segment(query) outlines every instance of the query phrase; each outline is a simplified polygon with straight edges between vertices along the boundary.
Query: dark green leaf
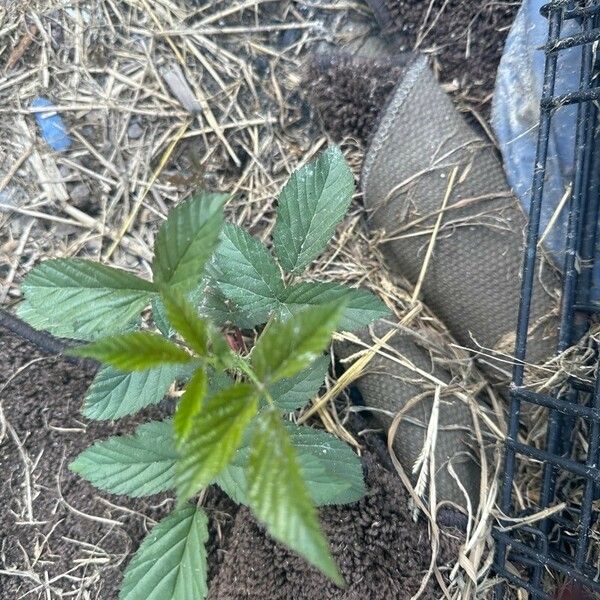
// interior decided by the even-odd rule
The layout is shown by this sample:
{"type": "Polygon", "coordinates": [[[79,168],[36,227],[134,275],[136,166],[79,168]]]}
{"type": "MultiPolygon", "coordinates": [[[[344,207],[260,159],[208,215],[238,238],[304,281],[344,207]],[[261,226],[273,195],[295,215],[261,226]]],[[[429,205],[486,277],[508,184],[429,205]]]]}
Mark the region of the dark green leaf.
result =
{"type": "Polygon", "coordinates": [[[208,327],[206,322],[200,318],[196,310],[185,298],[182,294],[176,292],[172,293],[164,291],[161,296],[166,309],[168,320],[174,328],[178,332],[194,351],[195,351],[201,356],[205,356],[208,349],[208,327]]]}
{"type": "Polygon", "coordinates": [[[215,254],[215,263],[211,267],[211,275],[226,298],[232,301],[237,312],[242,314],[245,322],[264,323],[270,315],[279,305],[278,297],[283,293],[284,287],[279,269],[269,252],[261,242],[251,236],[238,226],[228,224],[224,227],[221,242],[215,254]]]}
{"type": "Polygon", "coordinates": [[[193,507],[186,507],[174,511],[154,527],[143,542],[126,569],[119,600],[203,600],[207,594],[207,555],[205,545],[208,540],[208,519],[201,509],[193,507]]]}
{"type": "Polygon", "coordinates": [[[154,248],[155,254],[153,269],[155,282],[162,286],[176,289],[184,293],[192,291],[200,281],[205,265],[215,250],[224,220],[223,213],[223,206],[228,197],[224,194],[211,194],[203,193],[175,207],[169,214],[167,219],[158,232],[154,248]]]}
{"type": "Polygon", "coordinates": [[[251,354],[251,361],[257,375],[261,381],[268,383],[287,377],[292,377],[307,367],[325,350],[338,323],[344,306],[330,303],[310,308],[299,312],[284,322],[272,322],[259,338],[251,354]]]}
{"type": "MultiPolygon", "coordinates": [[[[306,484],[312,500],[317,506],[352,503],[360,499],[364,494],[365,490],[360,459],[349,446],[334,436],[308,427],[301,427],[289,422],[284,423],[296,452],[303,479],[306,484]]],[[[219,475],[215,481],[231,499],[240,504],[248,504],[246,470],[250,453],[249,445],[245,443],[235,454],[231,462],[219,475]]]]}
{"type": "Polygon", "coordinates": [[[286,310],[293,314],[309,306],[319,305],[329,302],[343,302],[345,306],[339,325],[339,330],[352,331],[365,327],[378,318],[389,316],[390,312],[384,303],[370,292],[366,290],[348,288],[335,283],[320,283],[304,282],[289,287],[282,299],[286,310]]]}
{"type": "Polygon", "coordinates": [[[349,445],[329,433],[309,427],[299,426],[291,422],[284,423],[296,452],[301,468],[303,479],[307,483],[312,500],[318,505],[339,504],[345,504],[358,501],[364,496],[365,490],[361,461],[349,445]]]}
{"type": "Polygon", "coordinates": [[[283,379],[269,386],[269,392],[277,407],[284,412],[291,412],[307,404],[307,402],[315,396],[323,384],[329,367],[330,361],[329,356],[321,356],[307,369],[290,378],[283,379]]]}
{"type": "Polygon", "coordinates": [[[194,358],[182,348],[176,345],[159,335],[146,332],[133,332],[126,334],[105,338],[77,348],[70,351],[72,355],[93,358],[125,371],[138,371],[150,369],[165,364],[186,364],[194,358]]]}
{"type": "Polygon", "coordinates": [[[182,396],[179,401],[173,424],[176,438],[178,443],[182,443],[188,436],[195,416],[201,411],[208,387],[207,375],[204,368],[199,368],[188,383],[182,396]]]}
{"type": "Polygon", "coordinates": [[[169,338],[174,334],[174,330],[168,320],[166,309],[160,297],[156,296],[152,301],[152,315],[154,323],[163,336],[169,338]]]}
{"type": "Polygon", "coordinates": [[[276,256],[285,270],[295,273],[300,272],[323,251],[333,235],[336,227],[345,215],[351,202],[354,191],[354,178],[339,148],[333,146],[321,154],[318,159],[294,172],[280,195],[273,238],[276,256]]]}
{"type": "Polygon", "coordinates": [[[25,301],[19,312],[20,316],[34,327],[47,330],[56,335],[86,340],[123,331],[137,318],[142,310],[151,300],[155,292],[153,284],[122,270],[112,268],[95,262],[78,259],[56,259],[42,262],[27,275],[22,285],[25,301]]]}
{"type": "Polygon", "coordinates": [[[327,541],[320,528],[316,512],[303,479],[299,462],[280,416],[275,410],[269,410],[260,415],[253,433],[247,473],[249,503],[257,519],[264,524],[272,537],[297,552],[339,585],[343,585],[343,579],[330,553],[327,541]]]}
{"type": "Polygon", "coordinates": [[[70,465],[70,469],[80,475],[98,488],[116,494],[124,494],[134,497],[145,496],[165,491],[172,488],[174,483],[177,454],[173,441],[171,421],[149,423],[138,427],[134,435],[113,437],[96,443],[78,456],[70,465]]]}
{"type": "MultiPolygon", "coordinates": [[[[260,315],[255,315],[255,318],[249,318],[233,301],[226,297],[219,287],[217,282],[211,278],[208,278],[205,284],[204,291],[199,309],[201,314],[209,319],[214,323],[218,325],[233,324],[243,329],[249,329],[257,325],[265,323],[265,319],[260,315]]],[[[212,274],[216,276],[217,272],[215,267],[212,264],[209,268],[212,274]]]]}
{"type": "Polygon", "coordinates": [[[177,470],[177,489],[179,501],[184,501],[201,489],[209,485],[228,463],[242,442],[245,429],[256,413],[257,407],[257,399],[253,388],[245,384],[237,384],[218,393],[206,400],[200,413],[194,419],[187,441],[181,448],[181,455],[177,470]]]}
{"type": "Polygon", "coordinates": [[[153,369],[134,372],[124,372],[109,366],[100,369],[87,392],[83,410],[83,415],[90,419],[101,420],[114,420],[134,413],[149,405],[160,402],[178,375],[178,367],[171,365],[163,365],[153,369]]]}

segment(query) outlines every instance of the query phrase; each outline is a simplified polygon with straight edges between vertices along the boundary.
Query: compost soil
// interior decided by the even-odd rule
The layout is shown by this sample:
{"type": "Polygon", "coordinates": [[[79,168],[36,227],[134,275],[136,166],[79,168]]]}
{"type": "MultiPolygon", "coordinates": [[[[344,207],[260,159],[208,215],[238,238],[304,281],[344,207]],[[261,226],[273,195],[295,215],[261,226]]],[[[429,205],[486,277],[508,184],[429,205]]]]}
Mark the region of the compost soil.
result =
{"type": "Polygon", "coordinates": [[[425,2],[421,0],[367,0],[380,24],[379,35],[387,40],[392,57],[374,55],[369,57],[333,52],[310,59],[305,70],[303,85],[311,104],[319,113],[328,132],[338,140],[350,135],[367,144],[389,96],[404,73],[404,66],[414,52],[422,52],[430,56],[433,68],[439,80],[453,96],[460,110],[466,113],[467,120],[477,128],[489,132],[488,124],[497,70],[506,38],[521,2],[502,0],[486,3],[479,0],[456,0],[425,2]]]}
{"type": "MultiPolygon", "coordinates": [[[[139,422],[164,416],[171,408],[169,402],[117,423],[85,422],[80,416],[81,401],[94,373],[40,353],[36,348],[0,330],[0,406],[2,413],[0,432],[0,468],[3,474],[0,489],[0,599],[41,599],[71,597],[116,600],[124,567],[150,527],[173,507],[173,498],[167,495],[132,500],[100,492],[67,469],[68,463],[94,440],[131,431],[139,422]]],[[[288,599],[320,600],[326,598],[345,600],[380,598],[407,599],[417,590],[431,558],[427,524],[413,522],[408,506],[408,498],[398,479],[367,451],[364,460],[368,494],[361,502],[345,507],[327,507],[320,514],[334,554],[350,587],[339,590],[301,560],[270,540],[245,509],[240,510],[214,488],[209,494],[205,505],[212,522],[209,555],[210,600],[288,599]]],[[[448,528],[442,536],[438,564],[455,561],[461,534],[448,528]]],[[[423,598],[433,598],[435,586],[432,582],[423,598]]]]}
{"type": "MultiPolygon", "coordinates": [[[[49,356],[0,328],[0,533],[0,600],[11,600],[26,597],[32,599],[80,598],[116,600],[125,565],[153,523],[167,514],[174,505],[173,499],[165,494],[147,499],[133,499],[101,493],[68,469],[68,464],[95,440],[131,432],[139,422],[164,417],[171,408],[168,402],[116,423],[86,421],[79,415],[83,398],[94,372],[49,356]]],[[[207,500],[208,513],[211,518],[210,577],[218,566],[221,555],[219,547],[232,523],[236,508],[224,495],[212,493],[207,500]]]]}
{"type": "Polygon", "coordinates": [[[389,30],[388,34],[399,50],[413,50],[417,44],[420,50],[432,54],[438,62],[440,81],[455,84],[463,95],[479,103],[485,113],[489,108],[494,88],[497,68],[502,54],[506,37],[521,3],[513,0],[499,0],[492,2],[483,2],[479,0],[435,0],[431,2],[420,0],[368,0],[369,4],[386,7],[391,19],[381,24],[384,31],[389,30]]]}

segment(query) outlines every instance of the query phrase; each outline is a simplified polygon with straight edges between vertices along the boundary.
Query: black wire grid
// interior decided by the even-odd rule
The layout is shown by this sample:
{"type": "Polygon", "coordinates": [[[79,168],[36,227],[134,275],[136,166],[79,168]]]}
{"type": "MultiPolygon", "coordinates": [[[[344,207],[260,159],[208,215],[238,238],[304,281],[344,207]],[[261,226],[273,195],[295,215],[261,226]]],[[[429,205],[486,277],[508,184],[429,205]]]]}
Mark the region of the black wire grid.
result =
{"type": "MultiPolygon", "coordinates": [[[[522,461],[542,461],[543,469],[538,511],[550,508],[568,499],[564,489],[578,489],[582,504],[568,507],[541,521],[513,528],[497,527],[493,533],[496,543],[495,572],[514,588],[523,588],[534,599],[552,599],[560,582],[575,582],[600,597],[600,574],[597,550],[591,551],[590,532],[599,517],[593,506],[600,493],[600,378],[593,382],[569,381],[557,393],[541,394],[527,390],[524,366],[539,237],[541,208],[545,200],[544,185],[552,120],[564,105],[577,105],[572,193],[569,208],[559,336],[557,348],[558,354],[573,345],[585,331],[593,315],[600,314],[600,306],[589,297],[596,246],[600,188],[600,142],[598,108],[600,93],[596,47],[600,38],[600,0],[552,0],[541,9],[548,22],[548,33],[536,161],[533,177],[529,227],[523,270],[521,303],[519,312],[502,492],[500,502],[501,512],[509,517],[522,517],[513,508],[513,485],[515,474],[522,461]],[[520,410],[524,404],[545,407],[548,415],[548,428],[545,450],[518,441],[520,410]],[[556,81],[560,54],[568,48],[578,48],[581,52],[579,89],[556,92],[556,81]],[[573,432],[581,420],[587,441],[587,457],[578,460],[579,452],[574,452],[573,432]],[[576,33],[566,36],[563,32],[568,22],[570,32],[576,27],[576,33]]],[[[495,589],[497,599],[516,597],[504,583],[495,589]]],[[[515,524],[508,519],[504,525],[515,524]]]]}

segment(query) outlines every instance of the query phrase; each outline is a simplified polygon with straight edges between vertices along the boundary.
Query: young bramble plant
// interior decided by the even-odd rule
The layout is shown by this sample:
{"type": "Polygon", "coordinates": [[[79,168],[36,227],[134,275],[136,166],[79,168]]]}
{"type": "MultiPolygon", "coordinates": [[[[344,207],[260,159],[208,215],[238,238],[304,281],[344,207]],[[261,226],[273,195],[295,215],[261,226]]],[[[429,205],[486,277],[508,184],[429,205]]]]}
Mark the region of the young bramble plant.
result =
{"type": "Polygon", "coordinates": [[[365,493],[360,461],[351,449],[332,435],[288,421],[284,415],[302,407],[319,391],[330,365],[325,352],[335,329],[357,329],[388,313],[386,307],[369,292],[332,283],[298,282],[293,279],[323,251],[351,203],[354,179],[338,148],[328,149],[315,161],[294,173],[280,195],[273,239],[274,254],[240,227],[224,223],[223,207],[228,197],[220,194],[201,194],[174,208],[156,236],[152,283],[117,269],[78,259],[47,260],[29,272],[23,284],[25,298],[19,314],[33,326],[87,342],[73,353],[98,360],[103,364],[87,393],[83,412],[89,419],[117,419],[160,401],[176,380],[186,384],[173,418],[141,424],[133,435],[114,437],[95,443],[74,460],[70,468],[104,491],[138,497],[175,489],[178,502],[173,512],[154,527],[126,568],[120,600],[196,600],[206,597],[208,519],[199,504],[188,501],[212,483],[218,485],[236,502],[246,504],[273,537],[307,559],[340,586],[344,583],[318,522],[315,506],[356,502],[365,493]],[[248,356],[232,352],[219,327],[228,323],[244,329],[266,325],[248,356]],[[157,333],[141,328],[141,312],[150,304],[157,333]]]}

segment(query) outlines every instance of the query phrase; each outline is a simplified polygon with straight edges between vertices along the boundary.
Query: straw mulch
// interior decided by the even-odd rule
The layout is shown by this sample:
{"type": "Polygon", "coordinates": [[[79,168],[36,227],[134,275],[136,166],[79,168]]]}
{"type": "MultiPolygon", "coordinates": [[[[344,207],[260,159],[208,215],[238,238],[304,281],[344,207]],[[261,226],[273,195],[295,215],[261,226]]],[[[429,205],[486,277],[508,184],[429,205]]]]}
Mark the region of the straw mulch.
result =
{"type": "MultiPolygon", "coordinates": [[[[232,192],[233,198],[227,207],[228,217],[264,240],[271,233],[276,196],[292,170],[313,158],[329,141],[317,118],[312,115],[299,86],[307,53],[326,44],[343,47],[375,32],[369,7],[360,1],[224,0],[81,0],[75,4],[53,0],[4,4],[0,4],[0,304],[11,307],[20,300],[19,283],[32,266],[47,257],[81,256],[149,275],[153,236],[171,208],[199,187],[232,192]],[[53,154],[41,140],[30,104],[38,95],[50,98],[68,125],[73,144],[67,152],[53,154]]],[[[480,507],[470,515],[466,540],[452,570],[450,592],[452,598],[484,598],[489,585],[490,548],[499,463],[492,450],[504,431],[502,404],[473,366],[468,353],[454,345],[445,329],[413,295],[409,283],[391,278],[377,249],[377,239],[365,228],[363,208],[358,197],[328,252],[311,267],[306,277],[363,285],[383,297],[400,324],[418,331],[435,360],[444,364],[454,375],[452,386],[460,389],[472,409],[475,437],[484,472],[480,507]],[[488,395],[488,407],[472,401],[477,393],[488,395]]],[[[304,420],[317,414],[326,428],[358,445],[345,426],[350,404],[340,392],[367,368],[369,357],[383,346],[375,342],[339,381],[330,380],[327,393],[299,418],[304,420]]],[[[358,177],[365,148],[360,140],[346,136],[341,145],[358,177]]],[[[415,502],[435,517],[436,507],[423,507],[403,471],[396,465],[415,502]]],[[[90,562],[84,577],[92,577],[98,568],[90,562]]],[[[435,519],[430,526],[435,537],[435,519]]]]}

